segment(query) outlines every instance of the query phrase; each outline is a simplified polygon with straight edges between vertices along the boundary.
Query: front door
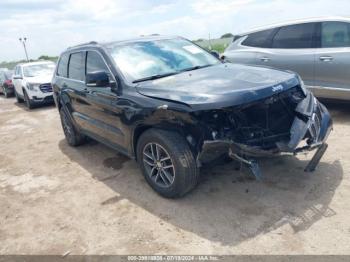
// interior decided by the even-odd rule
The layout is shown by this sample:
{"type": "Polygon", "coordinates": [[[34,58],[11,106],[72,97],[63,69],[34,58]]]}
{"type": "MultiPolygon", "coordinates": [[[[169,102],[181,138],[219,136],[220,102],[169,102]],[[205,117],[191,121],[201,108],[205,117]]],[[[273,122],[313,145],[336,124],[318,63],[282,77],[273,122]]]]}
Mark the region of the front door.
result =
{"type": "Polygon", "coordinates": [[[271,38],[270,48],[259,49],[256,59],[258,63],[256,64],[269,66],[277,69],[290,70],[299,74],[307,86],[312,86],[314,83],[315,51],[314,44],[314,36],[316,28],[316,23],[303,23],[305,24],[300,24],[281,27],[276,30],[275,35],[271,38]]]}
{"type": "Polygon", "coordinates": [[[87,101],[90,105],[89,112],[90,117],[94,119],[94,128],[93,132],[100,137],[117,147],[122,151],[125,146],[125,138],[121,126],[120,118],[121,116],[121,109],[117,106],[119,98],[113,87],[115,80],[101,53],[97,51],[92,50],[87,52],[86,65],[86,74],[98,71],[104,71],[110,76],[111,86],[105,87],[87,87],[88,91],[86,97],[87,101]]]}

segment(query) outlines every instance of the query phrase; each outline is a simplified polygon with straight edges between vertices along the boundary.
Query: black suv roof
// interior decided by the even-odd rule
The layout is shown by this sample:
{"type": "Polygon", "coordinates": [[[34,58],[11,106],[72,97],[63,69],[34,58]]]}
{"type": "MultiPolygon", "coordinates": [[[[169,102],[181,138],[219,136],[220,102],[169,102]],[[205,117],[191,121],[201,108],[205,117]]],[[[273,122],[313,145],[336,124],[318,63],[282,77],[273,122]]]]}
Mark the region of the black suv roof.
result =
{"type": "Polygon", "coordinates": [[[165,39],[178,38],[182,38],[178,36],[168,36],[154,35],[150,35],[148,36],[140,36],[140,37],[123,40],[120,40],[108,42],[104,42],[100,43],[95,41],[84,43],[70,47],[67,48],[67,51],[70,50],[78,49],[84,47],[99,47],[103,46],[107,47],[118,43],[129,43],[143,41],[152,41],[165,39]]]}

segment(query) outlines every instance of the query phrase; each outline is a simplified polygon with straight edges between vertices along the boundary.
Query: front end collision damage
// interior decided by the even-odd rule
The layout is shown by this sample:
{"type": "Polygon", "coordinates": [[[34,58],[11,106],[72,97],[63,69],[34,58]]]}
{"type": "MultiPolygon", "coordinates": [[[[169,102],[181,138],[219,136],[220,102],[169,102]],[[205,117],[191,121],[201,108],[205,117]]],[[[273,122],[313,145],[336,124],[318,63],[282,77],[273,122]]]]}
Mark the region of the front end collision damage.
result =
{"type": "Polygon", "coordinates": [[[231,157],[245,165],[250,169],[257,179],[261,179],[261,172],[256,158],[288,154],[293,155],[303,152],[317,150],[313,157],[310,161],[304,171],[313,172],[327,148],[326,140],[332,128],[332,121],[328,111],[311,93],[298,86],[287,91],[259,101],[246,105],[203,113],[206,117],[205,126],[209,129],[209,133],[201,143],[197,158],[198,165],[211,160],[215,157],[228,153],[231,157]],[[215,117],[218,121],[211,122],[215,117]],[[211,114],[212,119],[209,119],[211,114]]]}

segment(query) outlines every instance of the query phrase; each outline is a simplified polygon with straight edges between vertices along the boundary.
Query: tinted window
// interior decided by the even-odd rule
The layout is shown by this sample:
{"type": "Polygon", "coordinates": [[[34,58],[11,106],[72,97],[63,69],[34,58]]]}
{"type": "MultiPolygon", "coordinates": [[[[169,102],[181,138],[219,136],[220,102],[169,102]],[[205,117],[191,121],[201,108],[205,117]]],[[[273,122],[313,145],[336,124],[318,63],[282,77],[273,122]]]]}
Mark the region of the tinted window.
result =
{"type": "Polygon", "coordinates": [[[69,55],[67,54],[63,54],[60,59],[59,62],[58,66],[57,73],[58,76],[67,77],[68,73],[67,70],[68,72],[68,63],[69,55]]]}
{"type": "Polygon", "coordinates": [[[92,51],[87,53],[87,57],[86,72],[88,73],[98,71],[104,71],[109,74],[109,70],[101,56],[101,55],[96,52],[95,52],[92,51]]]}
{"type": "Polygon", "coordinates": [[[349,47],[350,45],[350,26],[348,23],[340,22],[323,22],[322,24],[321,43],[321,47],[327,48],[336,47],[349,47]]]}
{"type": "Polygon", "coordinates": [[[71,54],[69,62],[69,72],[68,77],[72,79],[83,81],[85,80],[85,52],[77,52],[79,53],[75,53],[71,54]]]}
{"type": "Polygon", "coordinates": [[[278,31],[274,37],[272,44],[273,48],[312,48],[312,41],[315,23],[307,23],[305,24],[301,24],[282,27],[278,31]]]}
{"type": "Polygon", "coordinates": [[[268,41],[275,29],[269,29],[271,30],[266,30],[250,34],[242,43],[242,45],[254,47],[268,47],[268,41]]]}

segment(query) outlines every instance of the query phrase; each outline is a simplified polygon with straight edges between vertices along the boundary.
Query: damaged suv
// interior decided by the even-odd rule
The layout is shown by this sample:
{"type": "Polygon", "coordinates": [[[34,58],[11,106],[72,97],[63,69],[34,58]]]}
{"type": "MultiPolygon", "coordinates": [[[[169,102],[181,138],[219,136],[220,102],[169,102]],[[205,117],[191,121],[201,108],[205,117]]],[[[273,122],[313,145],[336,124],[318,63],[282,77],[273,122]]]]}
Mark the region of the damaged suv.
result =
{"type": "Polygon", "coordinates": [[[316,150],[305,171],[313,171],[327,148],[325,141],[332,127],[332,121],[327,110],[305,87],[298,75],[292,72],[274,70],[267,68],[225,63],[212,54],[189,41],[179,37],[151,36],[131,40],[100,44],[93,42],[69,48],[61,54],[52,83],[55,102],[59,110],[66,141],[72,146],[78,146],[86,141],[86,137],[90,137],[107,145],[130,157],[136,159],[147,181],[154,190],[166,197],[179,197],[193,189],[198,182],[200,165],[224,155],[228,155],[246,165],[258,179],[261,175],[257,161],[258,157],[285,154],[296,154],[300,152],[316,150]]]}

